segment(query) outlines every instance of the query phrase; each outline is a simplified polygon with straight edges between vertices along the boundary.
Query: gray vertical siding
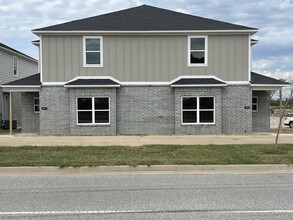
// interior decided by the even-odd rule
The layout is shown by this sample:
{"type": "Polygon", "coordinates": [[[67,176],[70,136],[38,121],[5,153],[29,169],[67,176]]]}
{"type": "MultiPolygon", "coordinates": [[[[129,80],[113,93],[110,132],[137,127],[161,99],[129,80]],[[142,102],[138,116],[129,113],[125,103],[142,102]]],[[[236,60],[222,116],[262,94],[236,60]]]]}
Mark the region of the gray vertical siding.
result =
{"type": "Polygon", "coordinates": [[[70,80],[76,76],[111,76],[121,81],[169,81],[181,75],[214,75],[226,81],[248,81],[248,52],[248,35],[212,35],[208,36],[208,67],[187,67],[187,35],[168,36],[166,35],[143,36],[139,35],[135,36],[111,36],[105,35],[103,39],[104,44],[103,48],[104,52],[103,57],[104,58],[103,67],[99,68],[87,67],[83,67],[83,53],[82,36],[42,36],[42,40],[43,52],[42,56],[43,60],[43,82],[62,82],[70,80]]]}
{"type": "Polygon", "coordinates": [[[29,75],[36,74],[38,71],[38,66],[37,62],[32,61],[19,55],[13,53],[2,49],[0,47],[0,84],[6,83],[29,76],[29,75]],[[18,76],[13,76],[13,56],[19,57],[18,58],[18,76]]]}

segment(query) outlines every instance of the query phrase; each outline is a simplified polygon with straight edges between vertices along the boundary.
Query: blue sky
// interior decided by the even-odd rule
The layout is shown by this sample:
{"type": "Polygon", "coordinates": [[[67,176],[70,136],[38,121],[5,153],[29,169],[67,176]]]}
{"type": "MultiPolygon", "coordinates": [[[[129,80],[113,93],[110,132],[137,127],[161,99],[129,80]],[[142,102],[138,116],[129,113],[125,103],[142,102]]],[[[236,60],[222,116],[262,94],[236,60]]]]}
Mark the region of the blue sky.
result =
{"type": "Polygon", "coordinates": [[[224,21],[252,27],[259,28],[259,32],[252,37],[260,42],[253,47],[253,59],[252,66],[254,71],[277,78],[287,78],[293,75],[293,0],[187,0],[86,0],[51,0],[47,1],[41,0],[0,0],[0,42],[12,47],[33,57],[37,58],[37,48],[31,44],[32,40],[39,39],[36,35],[32,34],[31,30],[35,28],[39,28],[64,22],[111,12],[143,4],[147,4],[172,10],[190,14],[224,21]]]}

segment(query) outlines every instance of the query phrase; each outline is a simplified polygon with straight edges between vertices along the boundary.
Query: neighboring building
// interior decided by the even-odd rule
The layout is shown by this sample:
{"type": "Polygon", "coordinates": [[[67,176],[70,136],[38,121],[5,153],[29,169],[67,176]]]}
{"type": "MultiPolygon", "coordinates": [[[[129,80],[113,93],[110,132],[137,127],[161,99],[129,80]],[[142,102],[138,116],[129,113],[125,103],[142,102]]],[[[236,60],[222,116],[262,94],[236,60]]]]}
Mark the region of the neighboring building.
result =
{"type": "Polygon", "coordinates": [[[124,134],[248,134],[258,131],[268,131],[270,126],[269,116],[270,112],[270,91],[280,89],[283,85],[280,81],[251,72],[251,46],[257,42],[251,38],[257,29],[194,16],[145,5],[138,7],[34,30],[32,32],[39,36],[40,66],[40,74],[36,75],[4,85],[6,89],[16,89],[23,92],[23,132],[38,132],[42,134],[107,135],[124,134]]]}
{"type": "MultiPolygon", "coordinates": [[[[26,77],[30,75],[38,73],[38,61],[31,57],[1,43],[0,44],[0,85],[26,77]]],[[[5,92],[0,87],[0,120],[9,120],[9,93],[5,92]]],[[[21,124],[21,94],[17,93],[19,94],[14,94],[13,99],[13,119],[17,121],[18,128],[21,124]]]]}

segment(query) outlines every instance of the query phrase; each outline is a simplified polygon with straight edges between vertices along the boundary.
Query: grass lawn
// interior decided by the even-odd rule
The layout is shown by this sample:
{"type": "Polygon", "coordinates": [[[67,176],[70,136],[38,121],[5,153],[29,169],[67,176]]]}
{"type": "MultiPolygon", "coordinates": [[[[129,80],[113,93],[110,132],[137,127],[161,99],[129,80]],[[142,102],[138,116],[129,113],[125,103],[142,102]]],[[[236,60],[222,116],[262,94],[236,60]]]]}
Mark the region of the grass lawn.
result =
{"type": "Polygon", "coordinates": [[[74,166],[130,165],[130,166],[145,165],[190,164],[190,165],[225,164],[293,164],[293,144],[288,145],[280,145],[278,149],[274,150],[274,145],[154,145],[139,147],[123,147],[119,146],[107,147],[0,147],[0,167],[11,166],[57,166],[61,167],[74,166]]]}

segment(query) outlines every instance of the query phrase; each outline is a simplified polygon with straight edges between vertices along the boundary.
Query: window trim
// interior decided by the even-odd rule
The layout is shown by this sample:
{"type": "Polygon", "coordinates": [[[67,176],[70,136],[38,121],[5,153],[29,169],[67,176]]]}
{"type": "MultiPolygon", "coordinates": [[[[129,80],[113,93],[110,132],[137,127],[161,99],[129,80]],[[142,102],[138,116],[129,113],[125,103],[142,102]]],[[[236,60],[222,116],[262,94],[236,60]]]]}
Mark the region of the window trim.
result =
{"type": "Polygon", "coordinates": [[[18,76],[18,57],[17,56],[13,56],[12,62],[13,66],[12,64],[13,70],[13,76],[16,77],[18,76]],[[15,66],[16,68],[16,74],[14,74],[15,66]],[[15,64],[14,60],[15,61],[16,59],[16,66],[15,64]]]}
{"type": "Polygon", "coordinates": [[[94,96],[92,97],[88,96],[84,96],[86,97],[78,96],[80,97],[76,97],[76,121],[77,125],[83,126],[84,125],[110,125],[111,123],[111,113],[110,104],[111,100],[109,96],[94,96]],[[95,112],[97,111],[108,111],[109,113],[109,122],[107,123],[94,123],[95,119],[95,112]],[[92,100],[92,109],[90,110],[78,110],[78,98],[91,98],[92,100]],[[78,112],[82,112],[83,111],[91,111],[92,113],[92,123],[79,123],[78,120],[78,112]],[[95,102],[94,101],[95,98],[108,98],[108,109],[103,109],[95,110],[94,107],[95,102]]]}
{"type": "Polygon", "coordinates": [[[103,37],[101,36],[83,36],[83,67],[103,67],[103,37]],[[86,40],[89,39],[99,39],[100,41],[100,64],[87,64],[86,61],[86,40]]]}
{"type": "Polygon", "coordinates": [[[182,96],[181,99],[181,125],[214,125],[215,123],[215,96],[182,96]],[[183,111],[196,111],[197,117],[197,122],[195,123],[184,123],[183,120],[183,111]],[[196,98],[197,100],[197,109],[190,109],[184,110],[183,107],[183,99],[185,98],[196,98]],[[213,98],[213,109],[204,109],[202,110],[198,107],[200,106],[199,103],[200,98],[213,98]],[[203,111],[213,111],[213,122],[201,123],[199,122],[200,118],[200,112],[203,111]]]}
{"type": "Polygon", "coordinates": [[[39,101],[39,97],[34,97],[34,113],[40,113],[40,103],[38,104],[35,103],[35,100],[38,99],[39,101]],[[39,107],[39,111],[36,111],[35,108],[37,105],[39,107]]]}
{"type": "Polygon", "coordinates": [[[252,96],[252,112],[258,112],[258,96],[252,96]],[[256,98],[256,103],[253,103],[253,98],[256,98]],[[256,110],[253,110],[253,106],[256,106],[256,110]]]}
{"type": "Polygon", "coordinates": [[[208,36],[206,35],[202,36],[188,36],[188,44],[187,57],[188,67],[207,67],[208,65],[208,36]],[[205,40],[205,52],[204,50],[205,62],[203,63],[196,63],[198,64],[191,63],[190,55],[191,51],[191,39],[194,38],[204,38],[205,40]]]}

